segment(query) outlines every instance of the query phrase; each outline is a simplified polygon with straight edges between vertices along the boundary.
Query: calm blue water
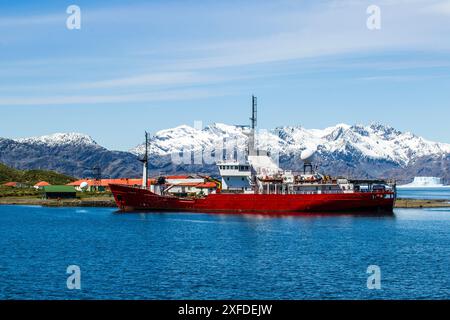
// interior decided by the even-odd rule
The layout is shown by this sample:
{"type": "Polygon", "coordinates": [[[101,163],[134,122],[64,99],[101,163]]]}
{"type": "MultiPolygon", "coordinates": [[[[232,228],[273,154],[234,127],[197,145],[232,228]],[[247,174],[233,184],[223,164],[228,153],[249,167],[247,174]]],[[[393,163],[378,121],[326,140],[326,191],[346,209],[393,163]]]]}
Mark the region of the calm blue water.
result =
{"type": "Polygon", "coordinates": [[[445,188],[426,188],[402,189],[398,189],[398,197],[408,199],[429,199],[450,200],[450,187],[445,188]]]}
{"type": "Polygon", "coordinates": [[[272,218],[199,214],[116,214],[112,208],[48,208],[29,206],[0,206],[0,298],[5,299],[279,299],[407,299],[450,298],[450,210],[397,210],[395,216],[384,217],[321,216],[272,218]],[[66,267],[74,264],[81,267],[81,290],[67,290],[66,285],[66,267]],[[382,274],[382,290],[368,290],[366,268],[373,264],[380,266],[382,274]]]}

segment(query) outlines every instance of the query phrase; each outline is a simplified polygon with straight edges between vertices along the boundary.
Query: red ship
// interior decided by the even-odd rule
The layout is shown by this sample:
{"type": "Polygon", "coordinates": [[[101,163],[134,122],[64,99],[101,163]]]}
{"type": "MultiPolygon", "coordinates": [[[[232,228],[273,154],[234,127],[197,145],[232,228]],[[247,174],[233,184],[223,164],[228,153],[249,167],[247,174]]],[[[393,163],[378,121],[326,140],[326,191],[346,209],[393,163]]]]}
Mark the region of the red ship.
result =
{"type": "Polygon", "coordinates": [[[297,173],[279,168],[267,152],[255,149],[256,107],[256,98],[253,97],[251,124],[248,134],[248,146],[245,161],[231,160],[219,161],[217,165],[221,176],[221,180],[208,177],[198,177],[190,182],[166,179],[166,177],[158,177],[156,184],[148,185],[148,158],[147,147],[148,143],[146,134],[146,150],[143,162],[144,166],[143,185],[139,187],[111,184],[110,187],[120,211],[154,211],[191,212],[280,215],[285,214],[350,213],[354,214],[381,213],[392,213],[396,197],[396,188],[395,181],[383,180],[359,180],[343,178],[333,178],[316,172],[313,165],[314,152],[305,149],[300,158],[304,163],[303,172],[297,173]]]}

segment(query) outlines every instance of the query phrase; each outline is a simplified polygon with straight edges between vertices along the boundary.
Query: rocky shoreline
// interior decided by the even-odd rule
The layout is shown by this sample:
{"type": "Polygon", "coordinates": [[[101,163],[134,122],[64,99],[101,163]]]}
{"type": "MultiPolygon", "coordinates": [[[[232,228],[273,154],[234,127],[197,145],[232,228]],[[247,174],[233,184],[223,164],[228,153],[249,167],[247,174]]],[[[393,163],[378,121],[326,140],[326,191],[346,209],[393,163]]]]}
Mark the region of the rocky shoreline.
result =
{"type": "Polygon", "coordinates": [[[37,205],[49,207],[116,207],[116,205],[113,198],[109,197],[97,197],[78,199],[72,199],[50,200],[37,198],[23,197],[4,197],[0,199],[0,205],[37,205]]]}
{"type": "Polygon", "coordinates": [[[441,208],[450,207],[450,200],[432,200],[410,199],[397,199],[395,206],[395,208],[441,208]]]}

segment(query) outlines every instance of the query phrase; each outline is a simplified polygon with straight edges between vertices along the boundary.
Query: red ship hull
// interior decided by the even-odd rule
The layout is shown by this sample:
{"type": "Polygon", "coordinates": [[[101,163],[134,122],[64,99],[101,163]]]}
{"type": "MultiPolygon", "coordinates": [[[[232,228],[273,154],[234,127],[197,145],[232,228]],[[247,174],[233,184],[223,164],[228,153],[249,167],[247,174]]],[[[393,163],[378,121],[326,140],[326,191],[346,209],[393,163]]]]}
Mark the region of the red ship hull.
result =
{"type": "Polygon", "coordinates": [[[285,213],[289,214],[320,213],[366,213],[370,212],[385,213],[392,213],[395,201],[395,194],[389,191],[379,192],[367,192],[320,194],[237,194],[223,193],[211,194],[205,197],[192,199],[172,196],[161,196],[144,189],[121,185],[109,185],[120,211],[169,211],[176,212],[181,211],[215,213],[235,213],[276,214],[285,213]]]}

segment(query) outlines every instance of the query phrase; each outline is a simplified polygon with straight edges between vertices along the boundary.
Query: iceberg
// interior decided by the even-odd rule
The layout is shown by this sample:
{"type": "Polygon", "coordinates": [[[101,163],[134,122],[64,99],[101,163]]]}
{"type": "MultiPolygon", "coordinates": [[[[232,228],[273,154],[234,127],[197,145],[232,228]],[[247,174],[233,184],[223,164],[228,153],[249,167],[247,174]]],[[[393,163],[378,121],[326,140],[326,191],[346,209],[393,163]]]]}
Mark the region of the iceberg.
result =
{"type": "Polygon", "coordinates": [[[412,183],[407,184],[398,186],[398,188],[436,188],[449,187],[444,185],[443,186],[441,178],[437,177],[415,177],[412,183]]]}

